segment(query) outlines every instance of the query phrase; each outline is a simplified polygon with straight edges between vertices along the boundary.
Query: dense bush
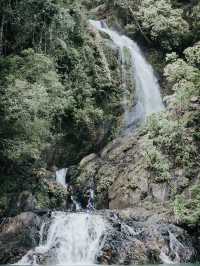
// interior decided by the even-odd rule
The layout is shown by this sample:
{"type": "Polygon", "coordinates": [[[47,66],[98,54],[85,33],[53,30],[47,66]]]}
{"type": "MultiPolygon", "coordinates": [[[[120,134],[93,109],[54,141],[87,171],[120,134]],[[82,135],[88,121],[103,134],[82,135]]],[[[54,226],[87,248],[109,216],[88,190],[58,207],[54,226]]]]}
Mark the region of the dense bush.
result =
{"type": "Polygon", "coordinates": [[[39,160],[44,163],[61,164],[75,161],[89,152],[97,149],[100,144],[110,138],[116,126],[117,118],[113,112],[119,102],[120,91],[118,87],[118,82],[114,80],[112,75],[118,67],[117,63],[112,63],[112,70],[109,69],[111,61],[115,62],[116,58],[109,60],[114,56],[111,51],[108,55],[104,52],[103,44],[96,40],[96,34],[90,31],[78,1],[59,1],[53,0],[37,1],[33,0],[23,1],[11,1],[4,1],[0,7],[1,37],[0,43],[3,56],[0,61],[1,86],[0,119],[2,125],[0,133],[1,161],[13,164],[28,161],[32,164],[39,160]],[[49,152],[49,156],[42,155],[49,152]]]}
{"type": "Polygon", "coordinates": [[[177,218],[178,219],[189,224],[198,224],[200,220],[200,186],[199,184],[191,187],[190,192],[190,197],[185,197],[182,195],[178,195],[174,203],[174,211],[177,218]]]}
{"type": "Polygon", "coordinates": [[[197,67],[200,68],[200,42],[197,43],[192,47],[187,48],[184,52],[186,59],[189,64],[195,66],[193,67],[197,67]]]}
{"type": "Polygon", "coordinates": [[[159,182],[168,181],[170,178],[170,162],[159,149],[158,150],[156,146],[153,142],[152,139],[148,138],[145,143],[144,156],[146,163],[146,169],[151,173],[150,177],[152,182],[159,182]]]}
{"type": "Polygon", "coordinates": [[[65,92],[57,74],[52,60],[48,57],[42,54],[37,54],[31,49],[22,52],[20,56],[10,56],[0,62],[5,66],[6,65],[10,70],[9,74],[5,77],[5,87],[2,87],[2,95],[0,105],[2,113],[1,118],[1,142],[3,155],[10,160],[26,160],[39,159],[41,151],[52,141],[53,135],[52,129],[54,120],[62,114],[68,103],[63,99],[67,96],[65,92]]]}
{"type": "MultiPolygon", "coordinates": [[[[200,80],[199,76],[200,74],[200,70],[195,66],[198,66],[198,58],[199,48],[198,44],[191,47],[187,48],[184,52],[186,60],[181,59],[179,58],[171,59],[172,60],[166,67],[164,73],[174,92],[175,92],[173,100],[171,102],[172,107],[176,107],[175,109],[176,113],[181,115],[190,108],[191,104],[192,97],[198,97],[200,94],[200,87],[199,89],[200,80]]],[[[167,57],[169,61],[171,56],[168,55],[167,57]]]]}
{"type": "MultiPolygon", "coordinates": [[[[145,144],[145,158],[152,177],[154,181],[166,181],[167,175],[172,181],[172,185],[176,180],[176,169],[181,169],[181,179],[187,178],[187,186],[195,181],[196,185],[191,187],[189,197],[184,194],[177,195],[174,205],[174,209],[176,217],[187,223],[197,223],[200,217],[199,213],[199,173],[200,169],[199,162],[199,155],[200,139],[198,134],[200,125],[199,107],[200,105],[200,73],[198,67],[198,59],[199,47],[197,43],[196,45],[187,48],[184,52],[185,58],[179,58],[175,52],[167,55],[166,59],[168,63],[164,71],[166,78],[174,93],[173,95],[166,97],[167,107],[166,111],[160,114],[152,115],[148,120],[146,127],[147,140],[145,144]]],[[[174,187],[175,191],[172,192],[176,194],[182,192],[182,188],[178,193],[174,187]]]]}
{"type": "Polygon", "coordinates": [[[172,50],[173,48],[177,49],[178,47],[182,45],[185,37],[189,32],[189,26],[187,22],[183,19],[182,15],[183,11],[180,9],[174,9],[169,1],[163,0],[143,0],[140,7],[138,12],[135,14],[140,22],[142,28],[152,41],[159,43],[161,47],[167,50],[172,50]]]}

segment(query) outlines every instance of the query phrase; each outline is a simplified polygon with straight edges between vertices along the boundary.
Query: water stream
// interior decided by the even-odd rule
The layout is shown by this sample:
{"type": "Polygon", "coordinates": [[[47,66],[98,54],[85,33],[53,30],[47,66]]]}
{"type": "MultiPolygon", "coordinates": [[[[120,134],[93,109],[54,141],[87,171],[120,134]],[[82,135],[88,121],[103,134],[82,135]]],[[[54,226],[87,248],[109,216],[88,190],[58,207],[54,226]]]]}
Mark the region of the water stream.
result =
{"type": "Polygon", "coordinates": [[[56,182],[64,186],[66,185],[66,176],[68,169],[69,168],[65,168],[61,169],[57,171],[56,172],[56,182]]]}
{"type": "Polygon", "coordinates": [[[72,209],[76,211],[80,211],[82,208],[80,203],[76,200],[75,200],[73,196],[71,196],[71,200],[73,204],[73,208],[72,209]]]}
{"type": "Polygon", "coordinates": [[[117,32],[113,30],[109,29],[104,21],[95,21],[91,20],[90,23],[97,29],[108,34],[115,45],[119,48],[120,54],[120,59],[122,67],[122,84],[124,95],[123,108],[124,106],[124,129],[125,133],[131,132],[134,128],[138,126],[138,123],[145,121],[148,116],[159,111],[163,110],[164,106],[161,99],[160,90],[159,84],[152,67],[147,61],[138,45],[132,40],[126,36],[121,35],[117,32]],[[126,71],[125,66],[128,59],[131,63],[131,81],[135,86],[135,93],[133,92],[131,93],[135,94],[135,99],[130,106],[130,94],[128,86],[128,82],[126,76],[126,71]]]}
{"type": "Polygon", "coordinates": [[[100,215],[84,213],[74,213],[54,212],[52,216],[50,223],[44,223],[41,228],[40,238],[40,242],[39,246],[32,250],[27,253],[21,260],[18,264],[21,265],[53,264],[64,265],[90,265],[94,263],[96,254],[100,250],[104,240],[103,235],[106,229],[106,223],[100,215]],[[46,231],[45,227],[48,227],[46,231]]]}

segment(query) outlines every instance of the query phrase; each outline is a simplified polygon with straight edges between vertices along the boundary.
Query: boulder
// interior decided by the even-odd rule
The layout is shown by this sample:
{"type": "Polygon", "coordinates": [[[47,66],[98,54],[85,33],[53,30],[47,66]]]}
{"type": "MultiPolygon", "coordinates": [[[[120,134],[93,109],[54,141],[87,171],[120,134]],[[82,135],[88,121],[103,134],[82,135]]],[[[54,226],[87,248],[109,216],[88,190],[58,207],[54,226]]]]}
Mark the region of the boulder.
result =
{"type": "Polygon", "coordinates": [[[145,145],[146,141],[146,136],[141,133],[143,132],[135,132],[134,134],[127,136],[117,138],[104,147],[102,151],[97,154],[92,154],[83,159],[77,168],[76,177],[71,176],[71,180],[76,180],[73,185],[77,182],[79,187],[78,192],[82,193],[87,190],[91,183],[94,184],[95,198],[95,205],[97,209],[112,209],[112,210],[128,208],[142,207],[146,208],[147,204],[152,210],[152,214],[157,211],[157,203],[161,207],[165,205],[169,206],[168,203],[174,201],[175,196],[178,194],[186,193],[194,182],[192,178],[188,177],[186,171],[178,166],[169,170],[169,176],[166,180],[159,179],[149,168],[148,163],[148,159],[145,152],[147,148],[145,145]]]}
{"type": "Polygon", "coordinates": [[[92,181],[95,185],[95,193],[96,207],[99,209],[105,208],[114,209],[121,209],[135,206],[152,194],[149,188],[149,175],[144,166],[145,163],[143,153],[143,138],[140,139],[135,136],[128,137],[130,138],[122,137],[116,139],[105,147],[100,154],[92,154],[82,159],[82,160],[79,166],[79,170],[76,178],[71,177],[71,181],[76,179],[79,187],[82,192],[86,191],[92,181]]]}
{"type": "Polygon", "coordinates": [[[24,212],[17,216],[12,218],[2,218],[0,225],[0,264],[8,264],[15,263],[21,259],[27,252],[29,250],[38,244],[39,240],[39,233],[41,222],[41,218],[35,214],[31,212],[24,212]]]}
{"type": "Polygon", "coordinates": [[[18,210],[20,210],[24,212],[31,211],[34,209],[35,209],[36,205],[36,199],[30,191],[25,191],[21,192],[17,200],[17,206],[16,206],[18,210]]]}

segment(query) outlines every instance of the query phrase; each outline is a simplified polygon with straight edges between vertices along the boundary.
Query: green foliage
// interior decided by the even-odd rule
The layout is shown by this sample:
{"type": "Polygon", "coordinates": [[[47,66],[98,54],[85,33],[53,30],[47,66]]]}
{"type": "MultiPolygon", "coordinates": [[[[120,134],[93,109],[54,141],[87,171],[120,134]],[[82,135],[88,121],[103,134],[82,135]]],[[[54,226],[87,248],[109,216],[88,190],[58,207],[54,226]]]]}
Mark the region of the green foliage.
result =
{"type": "MultiPolygon", "coordinates": [[[[181,175],[182,181],[186,176],[190,181],[194,178],[198,178],[199,166],[199,142],[198,131],[200,119],[199,118],[200,75],[198,67],[198,54],[199,50],[198,43],[192,47],[187,48],[184,52],[185,58],[179,58],[176,53],[168,54],[167,59],[168,65],[165,67],[164,72],[166,79],[174,92],[175,93],[167,98],[167,110],[160,114],[156,114],[149,117],[146,127],[147,141],[146,146],[147,154],[145,158],[152,177],[161,176],[167,171],[172,181],[172,186],[174,183],[173,178],[177,170],[177,174],[181,168],[181,175]],[[164,166],[160,166],[163,164],[162,160],[164,160],[164,166]]],[[[174,205],[174,211],[178,219],[180,219],[184,222],[194,224],[198,222],[200,217],[199,184],[191,188],[190,197],[179,195],[177,195],[174,205]]]]}
{"type": "Polygon", "coordinates": [[[103,47],[103,43],[98,43],[96,35],[88,30],[87,22],[78,1],[67,1],[49,0],[41,1],[31,0],[25,1],[21,0],[17,1],[3,1],[0,11],[1,33],[0,41],[1,51],[4,56],[0,60],[0,72],[1,76],[0,83],[2,100],[0,104],[0,119],[2,126],[0,130],[1,156],[3,163],[22,164],[27,161],[33,165],[39,161],[43,164],[65,163],[69,160],[73,162],[88,153],[98,148],[101,142],[106,142],[115,130],[117,123],[117,119],[113,112],[119,102],[119,95],[118,84],[113,78],[116,74],[118,67],[117,63],[109,63],[115,61],[113,52],[107,55],[103,47]],[[48,150],[49,156],[44,155],[48,150]],[[54,154],[61,154],[61,158],[54,154]]]}
{"type": "Polygon", "coordinates": [[[198,0],[197,3],[194,7],[193,5],[192,11],[190,17],[190,18],[192,22],[193,31],[194,39],[197,41],[199,41],[200,28],[200,4],[198,0]]]}
{"type": "Polygon", "coordinates": [[[197,43],[192,47],[187,48],[184,52],[184,54],[188,63],[193,66],[196,67],[200,68],[200,42],[197,43]]]}
{"type": "Polygon", "coordinates": [[[2,29],[2,49],[4,54],[23,50],[32,47],[39,52],[43,51],[50,52],[54,54],[57,47],[64,47],[75,40],[79,45],[83,41],[82,31],[86,23],[82,19],[82,15],[78,6],[74,0],[74,4],[66,3],[70,1],[48,0],[29,0],[25,1],[21,0],[17,1],[10,0],[12,1],[3,1],[0,11],[0,18],[2,29]],[[68,9],[63,7],[67,4],[68,9]]]}
{"type": "Polygon", "coordinates": [[[32,0],[24,1],[12,1],[4,1],[0,11],[1,21],[3,29],[3,37],[2,35],[3,43],[3,47],[4,53],[9,53],[9,52],[30,47],[35,43],[39,44],[40,43],[42,44],[44,39],[46,38],[46,34],[49,24],[51,24],[54,17],[57,14],[58,10],[57,6],[51,1],[46,0],[44,1],[39,0],[39,1],[32,0]]]}
{"type": "Polygon", "coordinates": [[[66,207],[66,203],[68,199],[68,193],[66,189],[59,185],[55,183],[51,182],[47,182],[46,180],[42,180],[39,184],[39,186],[36,186],[35,189],[35,195],[37,203],[36,209],[37,208],[41,209],[43,208],[47,208],[54,209],[58,207],[66,207]]]}
{"type": "Polygon", "coordinates": [[[151,177],[152,181],[157,182],[161,182],[166,181],[170,179],[170,172],[169,174],[170,168],[170,163],[168,159],[153,145],[153,141],[149,139],[147,139],[145,143],[144,157],[146,162],[146,167],[151,173],[151,177]]]}
{"type": "Polygon", "coordinates": [[[187,198],[181,195],[176,196],[175,202],[174,203],[174,212],[178,219],[179,219],[189,224],[198,224],[200,220],[200,185],[198,184],[193,186],[192,186],[190,190],[190,198],[187,198]]]}
{"type": "Polygon", "coordinates": [[[139,9],[137,13],[138,20],[139,20],[143,29],[150,38],[154,41],[159,43],[164,49],[169,50],[179,47],[182,43],[184,39],[184,35],[188,34],[189,30],[189,26],[187,22],[182,18],[182,9],[174,9],[171,5],[170,1],[162,0],[143,0],[139,9]]]}
{"type": "Polygon", "coordinates": [[[1,130],[1,142],[3,145],[2,150],[5,156],[10,160],[35,160],[40,158],[40,154],[51,141],[53,135],[51,131],[51,128],[56,115],[62,114],[65,106],[64,98],[65,93],[56,73],[52,60],[46,56],[41,54],[37,54],[32,50],[30,49],[23,52],[21,56],[9,57],[6,60],[6,64],[9,65],[12,70],[11,74],[7,75],[5,78],[5,82],[7,86],[3,88],[3,92],[0,107],[2,111],[1,120],[2,125],[1,130]]]}
{"type": "MultiPolygon", "coordinates": [[[[175,97],[172,102],[169,108],[170,112],[165,113],[151,116],[148,121],[147,126],[148,138],[153,142],[153,148],[147,149],[152,151],[156,154],[157,158],[165,156],[170,162],[171,170],[178,167],[184,169],[185,173],[191,177],[192,173],[192,169],[198,168],[198,164],[196,160],[198,156],[198,144],[193,141],[194,139],[192,135],[195,134],[195,128],[188,130],[187,127],[191,118],[187,112],[185,116],[183,115],[189,107],[187,106],[183,106],[183,104],[190,103],[190,99],[194,93],[194,89],[192,86],[188,86],[184,95],[181,87],[181,91],[175,93],[175,97]]],[[[196,126],[198,127],[199,120],[195,120],[196,122],[192,121],[192,127],[196,126]]],[[[181,83],[178,83],[180,87],[181,83]]],[[[188,85],[192,85],[189,82],[188,85]]],[[[162,168],[160,171],[162,172],[162,168]]]]}
{"type": "Polygon", "coordinates": [[[181,117],[185,112],[190,110],[192,98],[199,97],[200,93],[200,70],[197,68],[198,64],[198,55],[200,51],[200,46],[197,44],[192,47],[187,48],[184,52],[187,62],[183,59],[177,58],[170,60],[170,55],[167,56],[168,62],[171,61],[166,67],[164,71],[164,74],[171,85],[172,89],[175,93],[173,98],[170,103],[170,108],[174,108],[176,112],[181,117]]]}
{"type": "Polygon", "coordinates": [[[164,73],[167,78],[167,79],[172,85],[184,79],[190,81],[192,81],[198,78],[199,71],[192,66],[188,64],[182,59],[178,58],[177,60],[172,63],[167,65],[165,69],[165,73],[164,73]]]}
{"type": "Polygon", "coordinates": [[[197,38],[199,30],[199,3],[195,6],[191,3],[187,4],[184,2],[174,3],[174,0],[139,0],[135,1],[127,0],[123,0],[117,1],[113,0],[103,1],[108,12],[108,21],[115,24],[118,23],[123,27],[130,36],[137,40],[141,40],[147,44],[157,48],[158,49],[164,51],[171,51],[175,50],[179,52],[189,45],[188,43],[198,39],[197,38]]]}
{"type": "Polygon", "coordinates": [[[149,118],[148,125],[147,123],[148,136],[153,142],[154,147],[160,152],[169,158],[173,167],[182,167],[184,168],[193,167],[194,162],[194,158],[195,158],[197,154],[197,150],[194,144],[191,139],[187,134],[187,130],[184,125],[184,122],[178,120],[174,120],[169,116],[165,114],[161,114],[159,115],[155,115],[149,118]]]}

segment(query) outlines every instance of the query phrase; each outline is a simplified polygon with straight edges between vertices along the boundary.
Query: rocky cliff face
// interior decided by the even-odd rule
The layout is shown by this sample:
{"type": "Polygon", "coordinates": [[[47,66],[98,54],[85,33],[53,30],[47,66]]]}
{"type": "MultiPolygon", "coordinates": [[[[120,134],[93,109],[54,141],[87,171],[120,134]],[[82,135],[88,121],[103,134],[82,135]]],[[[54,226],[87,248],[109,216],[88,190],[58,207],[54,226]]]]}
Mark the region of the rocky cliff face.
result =
{"type": "Polygon", "coordinates": [[[98,206],[101,208],[121,209],[134,206],[140,203],[143,197],[151,196],[149,193],[149,173],[142,167],[144,164],[144,159],[142,154],[143,150],[140,146],[142,146],[142,139],[137,139],[136,135],[128,138],[126,137],[117,139],[108,145],[99,155],[95,154],[90,155],[82,160],[80,164],[78,180],[80,183],[80,187],[89,186],[92,179],[96,185],[96,198],[98,206]]]}
{"type": "Polygon", "coordinates": [[[164,211],[165,207],[171,211],[174,209],[169,205],[174,201],[176,193],[187,193],[189,188],[198,180],[190,180],[184,176],[184,171],[178,167],[170,170],[171,177],[164,179],[155,176],[149,168],[146,154],[148,146],[146,146],[147,136],[142,133],[136,133],[131,136],[118,138],[105,147],[99,154],[92,154],[82,159],[76,173],[77,177],[72,177],[72,184],[74,179],[75,181],[74,186],[86,192],[92,182],[94,182],[95,186],[96,203],[99,208],[122,209],[127,208],[144,207],[148,209],[152,209],[152,213],[160,206],[159,208],[164,211]]]}
{"type": "Polygon", "coordinates": [[[150,196],[149,191],[149,173],[143,168],[144,162],[142,145],[143,145],[142,138],[135,136],[130,137],[118,138],[104,148],[100,154],[92,154],[85,158],[80,162],[78,178],[77,181],[81,188],[87,189],[93,179],[96,189],[96,200],[99,207],[102,208],[121,209],[134,206],[140,203],[143,198],[150,196]]]}

